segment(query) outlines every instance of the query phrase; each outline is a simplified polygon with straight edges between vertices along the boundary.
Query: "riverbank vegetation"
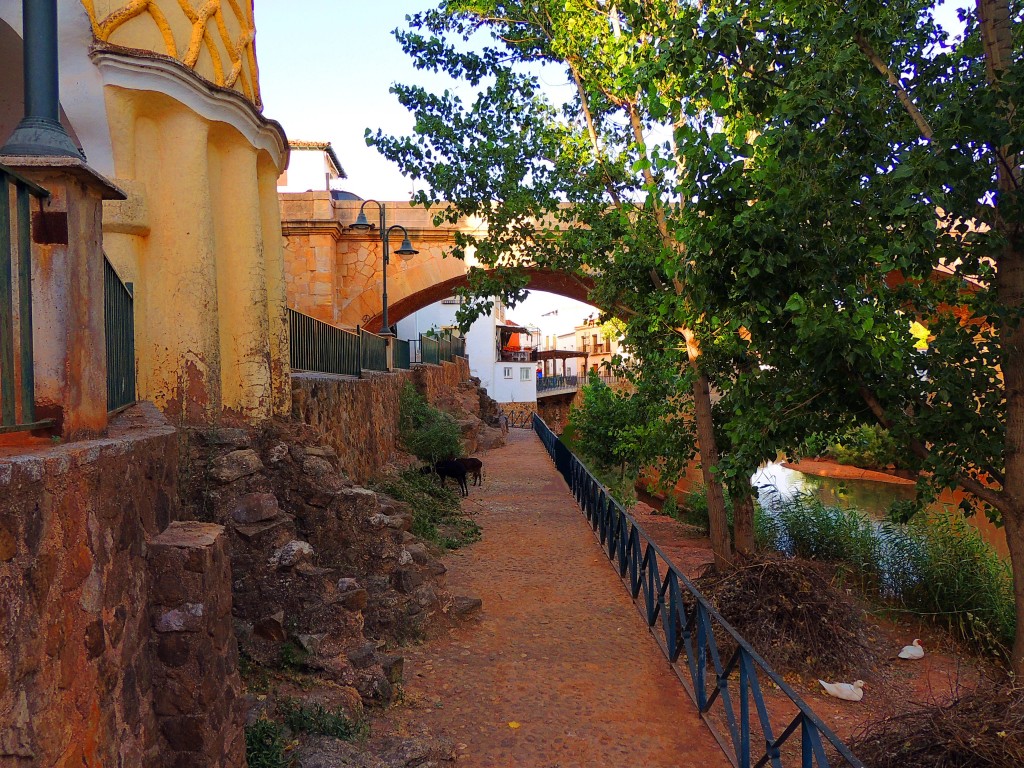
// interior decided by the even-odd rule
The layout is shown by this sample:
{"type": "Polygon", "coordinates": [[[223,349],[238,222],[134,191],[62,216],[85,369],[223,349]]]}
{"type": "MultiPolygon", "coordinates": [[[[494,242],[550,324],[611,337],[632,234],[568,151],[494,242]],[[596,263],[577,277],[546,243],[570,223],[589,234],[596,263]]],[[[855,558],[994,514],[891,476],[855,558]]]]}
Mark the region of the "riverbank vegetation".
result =
{"type": "Polygon", "coordinates": [[[935,512],[917,514],[906,524],[873,521],[861,511],[830,506],[802,494],[789,498],[774,495],[767,508],[757,510],[760,545],[798,557],[836,564],[841,569],[839,577],[894,612],[910,614],[940,626],[979,651],[1007,659],[1014,638],[1015,622],[1011,567],[959,514],[935,512]]]}

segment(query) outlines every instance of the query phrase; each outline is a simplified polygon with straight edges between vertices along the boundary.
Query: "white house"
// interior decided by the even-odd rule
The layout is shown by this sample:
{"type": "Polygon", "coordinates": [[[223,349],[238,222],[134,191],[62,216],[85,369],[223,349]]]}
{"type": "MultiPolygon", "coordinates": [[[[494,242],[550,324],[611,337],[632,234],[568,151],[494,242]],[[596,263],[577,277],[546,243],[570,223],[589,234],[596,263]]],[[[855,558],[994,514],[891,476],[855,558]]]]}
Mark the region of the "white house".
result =
{"type": "MultiPolygon", "coordinates": [[[[520,326],[505,317],[505,307],[498,301],[489,315],[479,318],[471,327],[466,335],[466,348],[472,375],[478,377],[490,396],[500,404],[523,404],[535,406],[537,364],[533,359],[533,353],[540,343],[540,330],[520,326]]],[[[453,329],[457,326],[455,316],[459,303],[459,298],[449,298],[431,305],[398,322],[398,339],[415,339],[431,330],[453,329]]]]}

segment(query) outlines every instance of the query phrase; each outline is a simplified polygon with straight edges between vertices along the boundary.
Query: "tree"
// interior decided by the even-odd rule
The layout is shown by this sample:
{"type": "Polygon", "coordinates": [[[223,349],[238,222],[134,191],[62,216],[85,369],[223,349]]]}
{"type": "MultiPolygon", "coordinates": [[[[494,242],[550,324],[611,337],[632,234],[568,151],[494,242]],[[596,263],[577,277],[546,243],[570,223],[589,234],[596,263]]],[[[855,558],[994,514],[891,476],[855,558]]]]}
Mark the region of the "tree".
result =
{"type": "MultiPolygon", "coordinates": [[[[371,141],[432,189],[421,202],[451,202],[439,216],[483,215],[492,227],[486,238],[460,242],[500,272],[476,276],[478,290],[520,296],[524,280],[515,267],[527,261],[594,279],[594,303],[626,323],[626,340],[643,367],[639,393],[674,379],[687,382],[688,396],[664,398],[661,414],[697,436],[712,498],[712,531],[725,531],[719,477],[734,495],[749,497],[749,470],[778,451],[795,448],[806,433],[869,416],[888,429],[935,488],[961,486],[1007,528],[1018,616],[1011,665],[1024,675],[1024,262],[1020,184],[1021,1],[977,0],[962,41],[949,45],[931,18],[931,0],[856,0],[811,4],[796,0],[505,2],[466,0],[416,18],[402,42],[421,66],[439,68],[485,89],[472,105],[405,86],[395,90],[417,116],[416,136],[400,140],[377,135],[371,141]],[[576,88],[575,100],[560,112],[543,98],[535,76],[515,69],[534,62],[559,65],[576,88]],[[461,54],[450,41],[477,31],[491,34],[492,46],[461,54]],[[917,351],[910,327],[916,320],[931,333],[927,351],[917,351]]],[[[717,561],[727,564],[730,552],[716,540],[717,561]]]]}
{"type": "Polygon", "coordinates": [[[681,283],[665,273],[677,262],[681,246],[668,229],[664,199],[673,193],[673,178],[655,170],[662,150],[647,143],[647,131],[660,127],[664,115],[650,112],[640,71],[623,74],[622,61],[648,59],[653,53],[648,33],[638,35],[622,25],[615,7],[595,7],[582,2],[514,2],[451,0],[435,11],[411,17],[412,31],[397,34],[418,67],[443,71],[481,90],[469,106],[453,93],[431,94],[416,86],[394,86],[401,102],[416,114],[415,136],[398,138],[376,134],[368,140],[412,177],[426,179],[429,188],[417,196],[425,206],[445,202],[437,220],[479,216],[488,221],[487,235],[458,234],[454,254],[463,257],[471,247],[477,260],[499,272],[470,271],[473,301],[460,308],[464,321],[488,304],[484,296],[501,295],[512,305],[523,293],[522,265],[537,265],[599,280],[591,299],[608,314],[638,325],[637,334],[659,339],[651,345],[651,356],[676,367],[663,374],[686,382],[694,418],[676,422],[678,428],[696,432],[708,495],[712,542],[718,567],[732,563],[722,486],[715,476],[718,460],[709,385],[699,361],[699,342],[686,328],[696,314],[681,283]],[[559,110],[545,99],[537,78],[527,67],[543,63],[560,67],[575,88],[575,98],[559,110]],[[462,51],[453,42],[478,32],[488,34],[490,45],[462,51]],[[668,347],[678,354],[655,354],[668,347]]]}

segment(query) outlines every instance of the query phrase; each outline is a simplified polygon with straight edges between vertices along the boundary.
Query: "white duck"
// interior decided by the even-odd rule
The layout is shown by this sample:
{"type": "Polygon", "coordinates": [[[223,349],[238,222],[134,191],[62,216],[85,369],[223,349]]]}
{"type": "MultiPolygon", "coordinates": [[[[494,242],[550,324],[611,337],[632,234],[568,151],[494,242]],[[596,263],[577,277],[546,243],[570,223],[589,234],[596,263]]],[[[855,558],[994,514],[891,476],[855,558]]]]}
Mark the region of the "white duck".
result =
{"type": "Polygon", "coordinates": [[[818,681],[828,695],[844,700],[857,702],[862,700],[865,683],[861,680],[857,680],[853,683],[830,683],[819,679],[818,681]]]}
{"type": "Polygon", "coordinates": [[[911,645],[906,646],[900,651],[898,655],[900,659],[917,660],[922,659],[925,653],[919,639],[914,639],[911,645]]]}

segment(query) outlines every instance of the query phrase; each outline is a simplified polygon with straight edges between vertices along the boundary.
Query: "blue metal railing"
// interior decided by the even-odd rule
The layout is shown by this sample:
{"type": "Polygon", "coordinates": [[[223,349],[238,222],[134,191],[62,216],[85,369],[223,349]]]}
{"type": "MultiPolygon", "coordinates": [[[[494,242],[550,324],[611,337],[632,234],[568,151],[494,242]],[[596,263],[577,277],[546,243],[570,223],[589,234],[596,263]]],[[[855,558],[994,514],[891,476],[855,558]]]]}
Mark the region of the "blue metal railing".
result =
{"type": "Polygon", "coordinates": [[[394,339],[394,352],[393,367],[396,369],[409,369],[411,366],[411,346],[409,340],[394,339]]]}
{"type": "Polygon", "coordinates": [[[360,354],[360,365],[362,370],[381,371],[387,371],[387,342],[385,338],[359,328],[360,354]]]}
{"type": "Polygon", "coordinates": [[[289,308],[288,312],[290,340],[290,362],[292,370],[358,376],[361,372],[360,338],[358,334],[331,325],[289,308]]]}
{"type": "Polygon", "coordinates": [[[569,388],[578,389],[579,381],[579,376],[571,375],[573,376],[546,376],[542,377],[537,380],[537,391],[541,392],[558,389],[564,389],[569,388]]]}
{"type": "Polygon", "coordinates": [[[134,315],[132,284],[123,282],[109,261],[104,256],[104,305],[107,381],[107,410],[112,411],[134,402],[136,398],[134,315]]]}
{"type": "Polygon", "coordinates": [[[832,765],[864,766],[800,697],[728,623],[567,447],[558,439],[539,416],[534,416],[534,428],[565,480],[655,638],[727,756],[739,768],[768,766],[799,765],[803,768],[826,768],[832,765]],[[787,697],[790,711],[795,706],[796,714],[772,721],[759,680],[762,674],[787,697]],[[715,634],[736,646],[724,663],[715,634]],[[722,737],[711,717],[724,718],[727,734],[722,737]],[[839,761],[830,764],[826,749],[839,761]]]}
{"type": "Polygon", "coordinates": [[[0,433],[37,429],[52,425],[51,419],[37,421],[35,415],[35,392],[32,311],[30,197],[49,198],[49,192],[0,164],[0,433]],[[11,188],[14,192],[14,218],[11,217],[11,188]],[[17,310],[15,306],[15,293],[17,297],[17,310]]]}

